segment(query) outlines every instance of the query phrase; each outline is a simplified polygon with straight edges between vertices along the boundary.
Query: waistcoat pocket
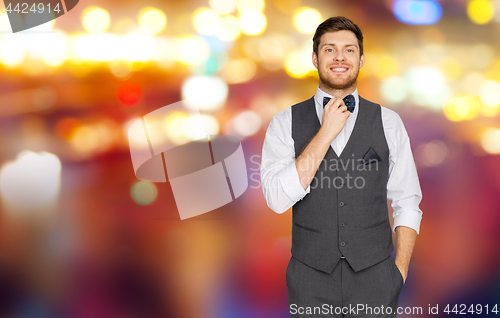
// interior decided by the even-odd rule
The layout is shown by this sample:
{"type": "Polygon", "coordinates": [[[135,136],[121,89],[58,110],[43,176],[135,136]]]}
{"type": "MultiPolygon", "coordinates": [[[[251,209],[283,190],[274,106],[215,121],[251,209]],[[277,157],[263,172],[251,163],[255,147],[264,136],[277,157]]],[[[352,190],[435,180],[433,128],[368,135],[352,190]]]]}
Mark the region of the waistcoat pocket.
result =
{"type": "Polygon", "coordinates": [[[320,231],[316,229],[315,229],[302,225],[299,224],[295,222],[293,224],[298,227],[305,230],[317,233],[320,233],[320,231]]]}
{"type": "Polygon", "coordinates": [[[386,220],[379,221],[369,225],[361,227],[363,228],[361,229],[365,229],[377,226],[382,224],[389,221],[387,220],[389,219],[384,219],[386,220]]]}

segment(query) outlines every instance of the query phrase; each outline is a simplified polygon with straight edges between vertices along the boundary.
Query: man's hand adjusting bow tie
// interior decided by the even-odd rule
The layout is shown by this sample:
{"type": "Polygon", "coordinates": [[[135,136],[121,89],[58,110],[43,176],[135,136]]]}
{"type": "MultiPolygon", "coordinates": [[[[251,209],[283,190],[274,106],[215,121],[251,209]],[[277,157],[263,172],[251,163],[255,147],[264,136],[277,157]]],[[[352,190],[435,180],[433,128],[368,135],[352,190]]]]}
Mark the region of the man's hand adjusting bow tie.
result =
{"type": "MultiPolygon", "coordinates": [[[[355,107],[355,99],[353,95],[351,94],[343,98],[343,100],[346,106],[348,111],[353,112],[355,107]]],[[[323,102],[323,107],[325,107],[325,106],[331,98],[327,97],[324,97],[323,102]]]]}
{"type": "MultiPolygon", "coordinates": [[[[348,111],[345,99],[337,98],[332,98],[324,97],[324,110],[322,120],[322,125],[318,133],[326,138],[330,143],[340,132],[343,128],[347,119],[352,113],[348,111]]],[[[353,103],[354,105],[354,98],[351,94],[352,101],[346,100],[353,103]]],[[[355,107],[351,104],[352,108],[355,107]]]]}

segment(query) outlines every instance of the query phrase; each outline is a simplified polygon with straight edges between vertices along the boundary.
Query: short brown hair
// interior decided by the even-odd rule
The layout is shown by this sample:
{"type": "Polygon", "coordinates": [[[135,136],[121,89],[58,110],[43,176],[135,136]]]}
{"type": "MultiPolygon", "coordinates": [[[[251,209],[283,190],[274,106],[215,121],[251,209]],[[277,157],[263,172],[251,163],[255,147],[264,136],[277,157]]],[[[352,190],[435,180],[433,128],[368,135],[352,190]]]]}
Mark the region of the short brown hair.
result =
{"type": "Polygon", "coordinates": [[[322,35],[328,32],[347,30],[352,32],[357,36],[358,43],[360,50],[360,56],[363,55],[363,36],[361,31],[359,27],[350,20],[346,18],[341,16],[331,17],[326,20],[320,24],[317,28],[313,38],[313,50],[318,57],[318,49],[322,35]]]}

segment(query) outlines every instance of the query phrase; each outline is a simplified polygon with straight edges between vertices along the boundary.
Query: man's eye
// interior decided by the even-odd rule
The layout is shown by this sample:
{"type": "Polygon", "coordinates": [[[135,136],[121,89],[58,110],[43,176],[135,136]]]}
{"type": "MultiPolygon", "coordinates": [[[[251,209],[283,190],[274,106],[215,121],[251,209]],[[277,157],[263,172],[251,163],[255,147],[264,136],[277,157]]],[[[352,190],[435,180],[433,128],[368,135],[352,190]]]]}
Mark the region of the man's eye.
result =
{"type": "Polygon", "coordinates": [[[325,51],[330,52],[332,51],[332,49],[328,49],[325,51]]]}
{"type": "Polygon", "coordinates": [[[351,49],[348,49],[348,51],[355,52],[351,49]]]}

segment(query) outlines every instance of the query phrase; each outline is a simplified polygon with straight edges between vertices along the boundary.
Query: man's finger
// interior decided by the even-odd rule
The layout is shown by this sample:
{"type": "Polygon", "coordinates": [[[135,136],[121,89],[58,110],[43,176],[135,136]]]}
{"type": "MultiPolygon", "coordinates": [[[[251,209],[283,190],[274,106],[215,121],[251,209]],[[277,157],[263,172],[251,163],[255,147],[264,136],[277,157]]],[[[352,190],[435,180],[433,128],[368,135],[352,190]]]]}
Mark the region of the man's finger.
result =
{"type": "Polygon", "coordinates": [[[336,109],[335,105],[338,104],[338,99],[336,98],[331,98],[327,104],[325,106],[325,110],[328,106],[328,108],[336,109]]]}
{"type": "Polygon", "coordinates": [[[337,100],[336,98],[332,106],[335,105],[337,106],[337,108],[341,107],[344,103],[342,99],[338,98],[337,100]]]}
{"type": "Polygon", "coordinates": [[[336,99],[332,98],[326,103],[324,108],[326,109],[328,106],[328,108],[332,106],[335,101],[335,100],[336,99]]]}

